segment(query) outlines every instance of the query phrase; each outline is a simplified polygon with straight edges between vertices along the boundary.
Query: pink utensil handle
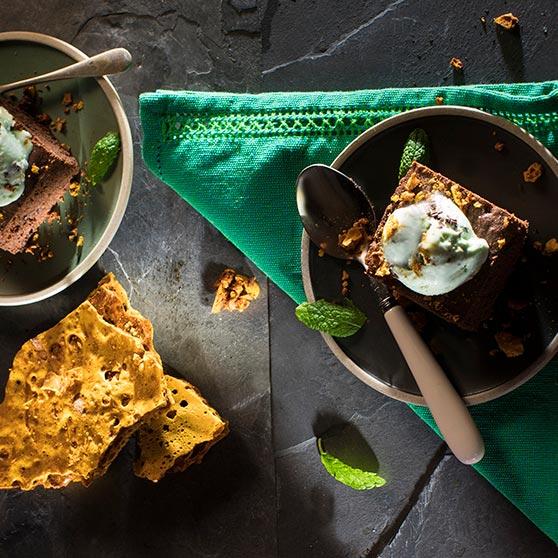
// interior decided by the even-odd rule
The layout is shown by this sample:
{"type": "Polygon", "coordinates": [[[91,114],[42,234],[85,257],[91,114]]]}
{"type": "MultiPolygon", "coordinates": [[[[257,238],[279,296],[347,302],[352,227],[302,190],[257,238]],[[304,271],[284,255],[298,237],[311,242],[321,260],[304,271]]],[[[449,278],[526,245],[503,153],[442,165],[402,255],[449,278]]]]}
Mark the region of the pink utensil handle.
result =
{"type": "Polygon", "coordinates": [[[383,315],[409,367],[425,401],[441,433],[450,449],[459,460],[466,464],[474,464],[481,460],[485,451],[483,439],[465,404],[434,357],[431,351],[417,332],[403,309],[399,306],[394,306],[383,315]]]}

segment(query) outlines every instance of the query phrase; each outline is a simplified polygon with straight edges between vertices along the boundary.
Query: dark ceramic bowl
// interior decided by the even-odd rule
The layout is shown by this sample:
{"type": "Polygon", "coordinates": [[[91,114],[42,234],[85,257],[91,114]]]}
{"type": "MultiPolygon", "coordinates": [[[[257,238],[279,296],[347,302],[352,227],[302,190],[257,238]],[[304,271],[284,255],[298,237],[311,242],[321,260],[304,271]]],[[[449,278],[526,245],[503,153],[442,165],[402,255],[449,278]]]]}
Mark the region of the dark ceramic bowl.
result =
{"type": "MultiPolygon", "coordinates": [[[[558,349],[558,256],[544,256],[532,248],[533,242],[558,237],[558,162],[546,148],[526,132],[508,121],[474,109],[440,106],[409,111],[386,120],[368,130],[351,143],[334,161],[332,165],[358,181],[375,205],[376,215],[380,218],[396,185],[400,155],[406,139],[413,129],[421,127],[428,133],[432,146],[431,167],[498,205],[529,221],[530,230],[524,256],[498,300],[494,319],[478,333],[464,332],[424,311],[420,314],[427,319],[421,333],[467,404],[482,403],[504,395],[532,377],[554,356],[558,349]],[[525,353],[521,356],[509,359],[498,350],[493,336],[504,324],[524,339],[525,353]],[[544,168],[543,176],[533,185],[523,182],[522,171],[538,160],[544,168]],[[505,144],[504,152],[494,150],[497,140],[505,144]]],[[[325,341],[341,362],[360,379],[382,393],[403,401],[424,405],[420,392],[386,324],[362,267],[326,256],[319,258],[317,249],[304,233],[302,241],[302,263],[304,286],[308,300],[339,298],[341,270],[347,269],[351,279],[351,299],[369,316],[366,325],[354,336],[341,339],[324,335],[325,341]]]]}

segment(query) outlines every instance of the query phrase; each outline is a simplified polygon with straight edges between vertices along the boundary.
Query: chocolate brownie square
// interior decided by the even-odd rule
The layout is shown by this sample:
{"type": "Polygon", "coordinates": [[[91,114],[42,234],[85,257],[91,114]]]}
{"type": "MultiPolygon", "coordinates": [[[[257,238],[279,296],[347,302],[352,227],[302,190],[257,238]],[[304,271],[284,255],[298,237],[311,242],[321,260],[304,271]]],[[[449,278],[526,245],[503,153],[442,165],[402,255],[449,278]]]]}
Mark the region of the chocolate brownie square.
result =
{"type": "Polygon", "coordinates": [[[384,282],[398,293],[462,329],[475,331],[491,316],[494,304],[521,254],[528,230],[528,222],[520,219],[506,210],[497,206],[446,177],[415,161],[390,198],[391,202],[386,209],[371,242],[366,258],[369,274],[384,282]],[[475,234],[487,242],[489,248],[488,257],[478,272],[470,279],[453,290],[444,294],[429,296],[420,294],[403,285],[391,271],[383,253],[382,234],[387,220],[395,210],[426,199],[435,192],[445,195],[452,200],[468,219],[475,234]]]}
{"type": "Polygon", "coordinates": [[[6,99],[0,98],[0,107],[4,107],[14,118],[16,128],[25,130],[30,133],[33,148],[29,156],[29,168],[26,175],[24,193],[18,200],[2,209],[3,219],[0,223],[0,249],[15,254],[23,251],[30,237],[46,219],[55,204],[60,201],[70,184],[71,179],[79,173],[79,163],[61,145],[46,126],[38,122],[30,115],[6,99]]]}

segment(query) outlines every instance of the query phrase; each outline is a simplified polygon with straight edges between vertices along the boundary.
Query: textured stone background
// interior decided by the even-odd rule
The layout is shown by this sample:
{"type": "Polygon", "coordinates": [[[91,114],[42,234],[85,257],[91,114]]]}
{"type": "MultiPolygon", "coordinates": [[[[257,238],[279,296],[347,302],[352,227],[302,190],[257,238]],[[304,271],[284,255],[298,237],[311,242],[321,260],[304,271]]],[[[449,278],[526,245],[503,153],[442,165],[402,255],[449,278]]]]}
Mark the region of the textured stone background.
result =
{"type": "Polygon", "coordinates": [[[452,55],[465,61],[465,83],[556,79],[558,4],[553,0],[463,2],[415,0],[151,0],[127,1],[43,0],[34,4],[11,3],[0,8],[1,30],[23,29],[53,34],[92,54],[112,46],[125,46],[134,54],[134,70],[113,79],[125,105],[135,139],[136,163],[133,192],[123,225],[97,267],[70,289],[48,301],[23,308],[0,310],[0,369],[4,371],[23,340],[54,323],[82,300],[104,271],[113,270],[131,294],[133,304],[155,322],[156,344],[167,366],[192,380],[231,421],[232,434],[209,453],[203,466],[153,485],[130,475],[132,447],[128,447],[103,478],[89,488],[71,487],[59,492],[0,492],[0,557],[272,557],[336,557],[451,558],[558,557],[557,547],[471,469],[459,464],[430,430],[404,405],[377,394],[347,373],[330,354],[318,336],[295,321],[293,303],[266,279],[216,231],[141,165],[137,93],[158,88],[249,91],[434,85],[454,82],[447,62],[452,55]],[[344,420],[353,423],[374,450],[389,484],[382,489],[359,494],[333,481],[319,465],[314,435],[344,420]],[[264,289],[261,297],[244,316],[210,316],[210,283],[225,264],[257,274],[264,289]],[[521,36],[498,39],[490,22],[485,28],[479,20],[511,9],[521,17],[521,36]]]}

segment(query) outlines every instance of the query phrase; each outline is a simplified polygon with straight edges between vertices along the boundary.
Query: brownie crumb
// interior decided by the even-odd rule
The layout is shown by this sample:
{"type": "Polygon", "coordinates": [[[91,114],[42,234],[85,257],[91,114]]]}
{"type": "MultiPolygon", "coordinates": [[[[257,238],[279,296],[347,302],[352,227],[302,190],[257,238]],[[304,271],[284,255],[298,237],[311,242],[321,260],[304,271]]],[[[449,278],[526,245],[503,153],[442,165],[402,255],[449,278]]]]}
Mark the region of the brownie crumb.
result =
{"type": "Polygon", "coordinates": [[[537,162],[533,162],[523,173],[523,177],[524,181],[530,183],[534,183],[541,177],[543,169],[541,164],[537,162]]]}
{"type": "Polygon", "coordinates": [[[464,65],[461,59],[454,57],[452,57],[450,61],[450,65],[454,70],[458,71],[462,71],[464,67],[464,65]]]}
{"type": "Polygon", "coordinates": [[[495,334],[494,336],[500,350],[504,353],[506,357],[510,358],[514,358],[520,356],[524,353],[524,347],[523,343],[521,339],[510,332],[503,331],[495,334]]]}
{"type": "Polygon", "coordinates": [[[70,196],[75,197],[79,196],[80,188],[81,188],[80,183],[76,182],[71,182],[69,188],[69,190],[70,196]]]}
{"type": "Polygon", "coordinates": [[[341,276],[341,292],[342,296],[346,297],[349,293],[349,275],[346,270],[343,270],[341,276]]]}
{"type": "Polygon", "coordinates": [[[35,118],[36,121],[46,126],[50,126],[50,125],[52,121],[51,117],[48,114],[44,113],[39,113],[35,118]]]}
{"type": "Polygon", "coordinates": [[[62,105],[66,106],[66,107],[71,105],[73,104],[73,100],[72,93],[70,92],[65,92],[63,95],[62,101],[62,105]]]}
{"type": "Polygon", "coordinates": [[[543,247],[541,243],[540,243],[542,247],[542,253],[545,255],[550,255],[558,253],[558,241],[556,238],[552,238],[548,240],[547,240],[543,247]]]}
{"type": "Polygon", "coordinates": [[[56,117],[56,119],[50,123],[50,126],[52,130],[57,132],[60,133],[65,133],[66,129],[66,121],[64,118],[56,117]]]}
{"type": "Polygon", "coordinates": [[[81,111],[84,107],[84,101],[82,100],[80,100],[72,104],[72,108],[74,112],[76,112],[81,111]]]}
{"type": "Polygon", "coordinates": [[[519,22],[519,19],[511,13],[506,13],[496,17],[493,20],[496,25],[506,30],[511,30],[515,29],[519,22]]]}

